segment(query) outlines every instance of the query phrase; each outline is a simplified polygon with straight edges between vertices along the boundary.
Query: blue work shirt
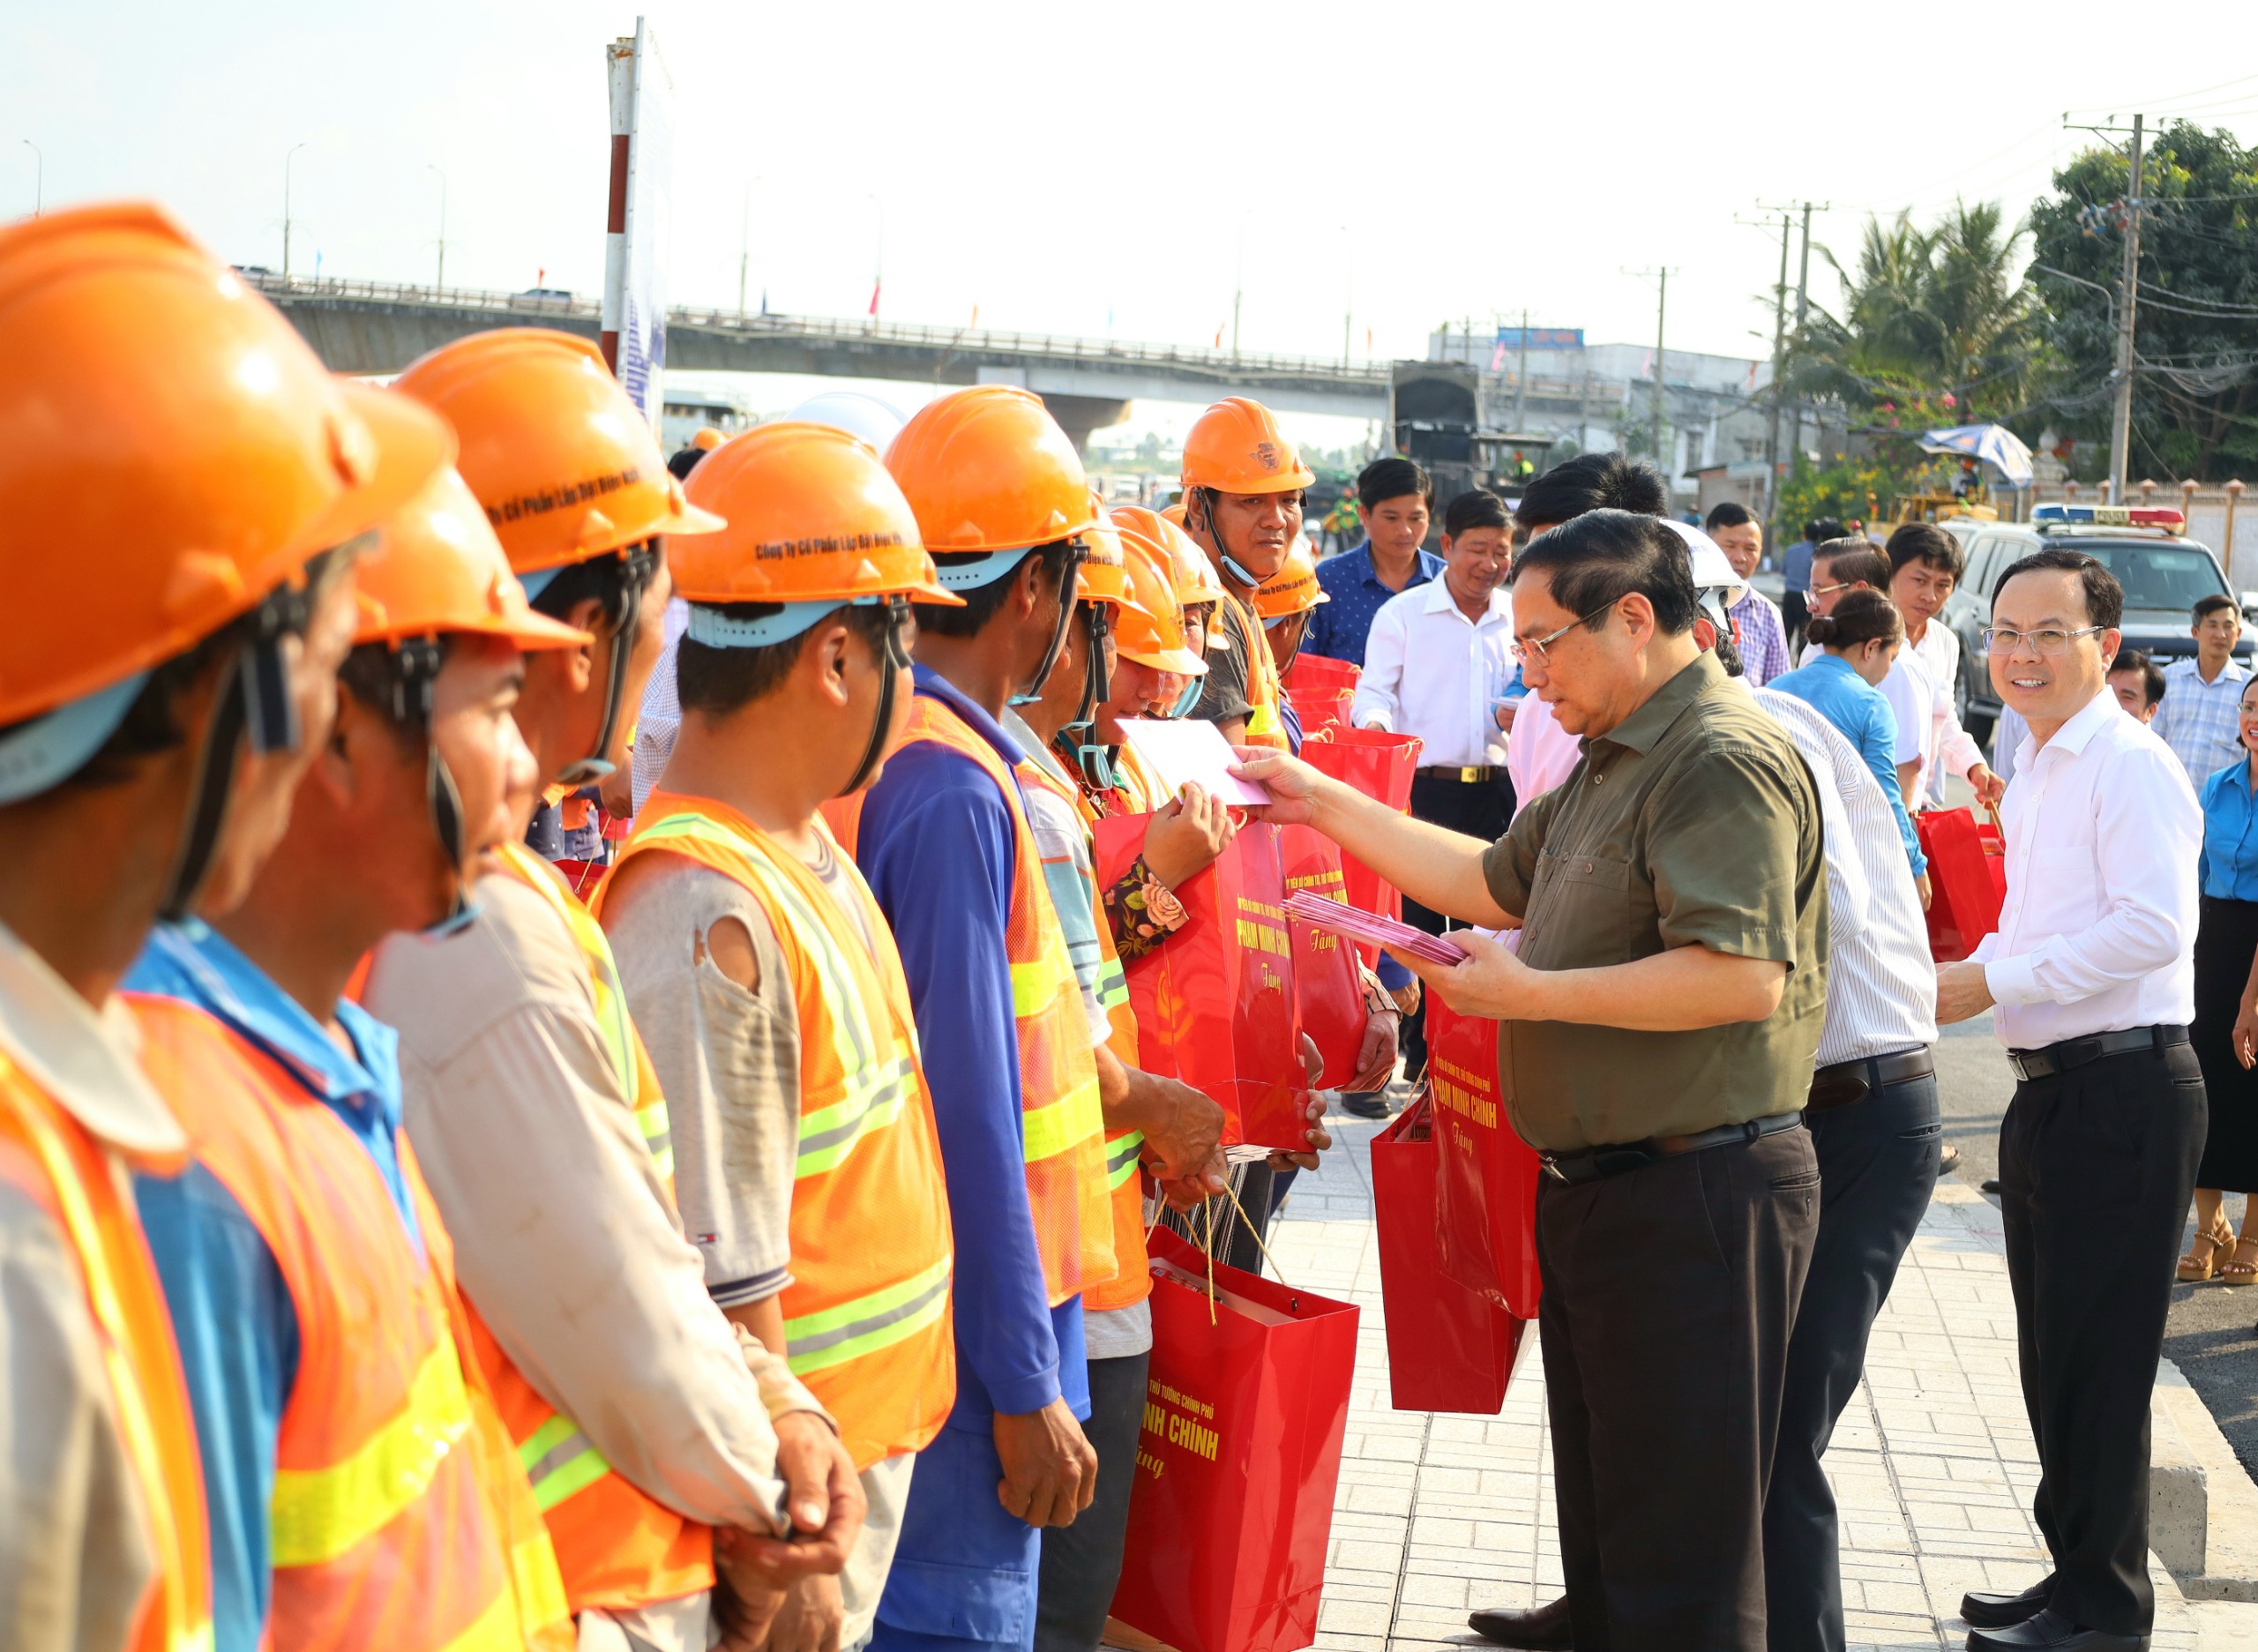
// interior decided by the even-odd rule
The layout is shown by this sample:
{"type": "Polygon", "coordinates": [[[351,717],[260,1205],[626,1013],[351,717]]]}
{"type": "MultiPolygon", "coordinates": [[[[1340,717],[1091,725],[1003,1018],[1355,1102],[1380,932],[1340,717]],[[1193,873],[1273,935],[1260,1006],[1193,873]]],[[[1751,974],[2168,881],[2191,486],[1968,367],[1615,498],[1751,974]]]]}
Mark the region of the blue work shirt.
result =
{"type": "Polygon", "coordinates": [[[2254,804],[2247,759],[2217,769],[2203,781],[2199,796],[2205,826],[2199,863],[2199,886],[2204,896],[2258,902],[2258,803],[2254,804]]]}
{"type": "MultiPolygon", "coordinates": [[[[194,1162],[180,1177],[136,1177],[137,1203],[172,1319],[198,1437],[209,1515],[214,1652],[258,1652],[271,1603],[271,1509],[280,1418],[295,1384],[300,1352],[300,1326],[278,1261],[247,1212],[210,1170],[194,1162]]],[[[195,920],[156,928],[123,984],[127,990],[177,999],[209,1013],[274,1059],[329,1107],[370,1153],[419,1254],[422,1246],[398,1150],[403,1105],[394,1032],[348,1001],[336,1011],[359,1056],[347,1055],[311,1016],[225,938],[195,920]]]]}
{"type": "MultiPolygon", "coordinates": [[[[956,1249],[953,1317],[959,1372],[953,1424],[984,1428],[991,1415],[1033,1413],[1063,1395],[1079,1417],[1090,1414],[1080,1296],[1050,1309],[1026,1185],[1018,1046],[1006,937],[1016,851],[1011,815],[992,779],[971,759],[935,741],[916,741],[892,756],[862,804],[856,860],[893,931],[907,977],[943,1155],[956,1249]]],[[[989,714],[927,666],[915,667],[916,692],[941,701],[991,745],[1008,770],[1024,753],[989,714]]]]}
{"type": "MultiPolygon", "coordinates": [[[[1302,650],[1363,666],[1367,637],[1375,615],[1383,604],[1400,593],[1384,584],[1376,572],[1368,540],[1355,548],[1317,564],[1317,577],[1329,600],[1312,609],[1302,650]]],[[[1423,585],[1441,575],[1445,565],[1442,558],[1421,549],[1415,553],[1415,564],[1403,590],[1423,585]]]]}
{"type": "Polygon", "coordinates": [[[1784,590],[1808,594],[1810,587],[1811,568],[1815,545],[1809,539],[1800,539],[1786,548],[1783,555],[1783,577],[1784,590]]]}
{"type": "Polygon", "coordinates": [[[1765,686],[1791,694],[1812,706],[1856,748],[1889,800],[1915,878],[1925,874],[1927,864],[1903,801],[1895,757],[1898,735],[1895,715],[1885,694],[1864,680],[1845,659],[1821,650],[1809,663],[1770,680],[1765,686]]]}

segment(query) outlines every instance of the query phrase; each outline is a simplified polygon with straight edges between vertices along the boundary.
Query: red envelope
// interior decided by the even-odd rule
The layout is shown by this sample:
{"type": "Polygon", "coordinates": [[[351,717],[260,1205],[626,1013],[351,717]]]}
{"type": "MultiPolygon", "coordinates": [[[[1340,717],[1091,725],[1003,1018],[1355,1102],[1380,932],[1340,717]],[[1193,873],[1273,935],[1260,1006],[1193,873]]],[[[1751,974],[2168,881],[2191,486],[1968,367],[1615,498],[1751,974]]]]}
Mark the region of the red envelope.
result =
{"type": "Polygon", "coordinates": [[[1535,1237],[1536,1199],[1542,1162],[1513,1129],[1499,1096],[1497,1020],[1454,1013],[1431,994],[1426,1000],[1429,1078],[1438,1169],[1435,1231],[1439,1264],[1445,1275],[1522,1319],[1535,1319],[1541,1291],[1535,1237]]]}
{"type": "MultiPolygon", "coordinates": [[[[1185,923],[1155,951],[1124,965],[1139,1030],[1140,1067],[1183,1080],[1215,1101],[1226,1110],[1225,1144],[1306,1150],[1305,1072],[1299,1052],[1293,944],[1282,904],[1284,895],[1278,826],[1253,821],[1241,827],[1219,860],[1173,892],[1185,910],[1185,923]]],[[[1142,848],[1148,814],[1097,820],[1093,850],[1101,888],[1118,883],[1142,848]]]]}
{"type": "Polygon", "coordinates": [[[1493,1301],[1444,1274],[1439,1260],[1437,1190],[1439,1149],[1432,1129],[1432,1099],[1425,1092],[1371,1143],[1372,1179],[1381,1275],[1392,1403],[1395,1409],[1498,1414],[1521,1349],[1525,1323],[1493,1301]]]}
{"type": "Polygon", "coordinates": [[[1217,1263],[1211,1269],[1216,1297],[1208,1295],[1208,1260],[1200,1250],[1163,1228],[1151,1236],[1153,1348],[1122,1572],[1111,1615],[1183,1652],[1289,1652],[1312,1645],[1350,1394],[1359,1310],[1217,1263]]]}
{"type": "Polygon", "coordinates": [[[1968,808],[1919,812],[1912,817],[1924,855],[1928,858],[1933,898],[1926,917],[1933,959],[1941,963],[1965,960],[1984,938],[1996,931],[2006,893],[2006,868],[2003,834],[1995,817],[1980,825],[1968,808]]]}
{"type": "MultiPolygon", "coordinates": [[[[1313,1040],[1324,1061],[1318,1088],[1341,1088],[1357,1075],[1367,1019],[1362,974],[1355,948],[1344,938],[1288,915],[1294,956],[1297,1004],[1301,1030],[1313,1040]]],[[[1338,846],[1309,826],[1295,825],[1281,828],[1281,854],[1286,890],[1345,902],[1342,856],[1338,846]]]]}

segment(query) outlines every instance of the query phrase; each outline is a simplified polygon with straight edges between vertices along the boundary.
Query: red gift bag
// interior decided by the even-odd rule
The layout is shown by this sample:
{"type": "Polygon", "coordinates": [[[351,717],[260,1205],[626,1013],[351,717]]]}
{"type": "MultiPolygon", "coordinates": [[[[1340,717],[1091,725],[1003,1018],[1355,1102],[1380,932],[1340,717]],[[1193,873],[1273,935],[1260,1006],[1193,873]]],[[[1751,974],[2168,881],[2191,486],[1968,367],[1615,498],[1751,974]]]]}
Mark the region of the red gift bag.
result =
{"type": "MultiPolygon", "coordinates": [[[[1215,1100],[1226,1110],[1225,1144],[1306,1150],[1305,1075],[1298,1047],[1293,946],[1282,902],[1285,893],[1277,826],[1257,822],[1242,826],[1220,858],[1173,893],[1185,909],[1186,922],[1155,950],[1124,965],[1139,1030],[1140,1066],[1178,1079],[1215,1100]]],[[[1118,883],[1141,849],[1149,814],[1098,819],[1093,852],[1101,888],[1118,883]]]]}
{"type": "Polygon", "coordinates": [[[1429,1088],[1432,1095],[1437,1167],[1435,1236],[1440,1267],[1446,1275],[1522,1319],[1536,1319],[1541,1290],[1535,1242],[1535,1209],[1541,1162],[1506,1118],[1499,1091],[1497,1020],[1457,1013],[1432,995],[1426,999],[1429,1088]]]}
{"type": "Polygon", "coordinates": [[[1984,938],[1996,931],[2007,889],[2004,838],[1995,813],[1988,823],[1978,825],[1970,809],[1961,808],[1915,814],[1913,819],[1924,855],[1928,859],[1933,898],[1926,917],[1933,959],[1941,963],[1965,960],[1984,938]]]}
{"type": "MultiPolygon", "coordinates": [[[[1288,918],[1295,966],[1296,998],[1300,1029],[1313,1040],[1324,1062],[1317,1085],[1321,1088],[1340,1088],[1357,1075],[1367,1019],[1362,972],[1355,948],[1343,938],[1300,920],[1288,918]]],[[[1305,892],[1346,903],[1342,856],[1339,847],[1309,826],[1295,825],[1280,827],[1282,861],[1287,893],[1305,892]]]]}
{"type": "Polygon", "coordinates": [[[1211,1265],[1215,1297],[1208,1297],[1209,1260],[1199,1250],[1163,1228],[1151,1236],[1153,1351],[1122,1571],[1111,1615],[1184,1652],[1289,1652],[1312,1645],[1350,1400],[1359,1310],[1217,1263],[1211,1265]]]}
{"type": "Polygon", "coordinates": [[[1305,738],[1317,736],[1332,729],[1348,726],[1354,694],[1352,690],[1328,687],[1318,688],[1287,688],[1283,691],[1302,725],[1305,738]]]}
{"type": "MultiPolygon", "coordinates": [[[[1343,727],[1329,729],[1325,739],[1306,741],[1299,756],[1312,766],[1400,811],[1408,810],[1412,781],[1423,742],[1412,736],[1343,727]]],[[[1342,868],[1348,903],[1361,909],[1398,920],[1402,919],[1401,894],[1354,856],[1342,855],[1342,868]]],[[[1377,963],[1377,947],[1360,947],[1368,968],[1377,963]]]]}
{"type": "Polygon", "coordinates": [[[1298,653],[1282,680],[1288,690],[1340,690],[1353,693],[1361,679],[1361,669],[1354,663],[1306,652],[1298,653]]]}
{"type": "Polygon", "coordinates": [[[1524,1322],[1493,1301],[1448,1277],[1439,1267],[1437,1199],[1438,1155],[1430,1096],[1424,1093],[1371,1143],[1371,1175],[1381,1275],[1392,1404],[1395,1409],[1498,1414],[1522,1345],[1524,1322]]]}

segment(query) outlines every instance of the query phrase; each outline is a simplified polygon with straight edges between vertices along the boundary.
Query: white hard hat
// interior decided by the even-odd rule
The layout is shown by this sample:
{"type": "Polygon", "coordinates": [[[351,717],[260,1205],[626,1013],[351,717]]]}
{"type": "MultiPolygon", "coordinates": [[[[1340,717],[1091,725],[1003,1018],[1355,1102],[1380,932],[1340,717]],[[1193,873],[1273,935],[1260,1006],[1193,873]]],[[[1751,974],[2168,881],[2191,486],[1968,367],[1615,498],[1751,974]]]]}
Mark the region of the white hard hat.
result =
{"type": "Polygon", "coordinates": [[[883,455],[908,421],[890,402],[864,392],[841,390],[820,392],[796,405],[782,416],[787,420],[827,425],[863,439],[883,455]]]}
{"type": "Polygon", "coordinates": [[[1724,601],[1729,604],[1738,600],[1746,584],[1733,568],[1720,547],[1701,528],[1673,519],[1664,518],[1665,523],[1685,541],[1690,554],[1694,584],[1700,590],[1719,589],[1730,591],[1724,601]]]}

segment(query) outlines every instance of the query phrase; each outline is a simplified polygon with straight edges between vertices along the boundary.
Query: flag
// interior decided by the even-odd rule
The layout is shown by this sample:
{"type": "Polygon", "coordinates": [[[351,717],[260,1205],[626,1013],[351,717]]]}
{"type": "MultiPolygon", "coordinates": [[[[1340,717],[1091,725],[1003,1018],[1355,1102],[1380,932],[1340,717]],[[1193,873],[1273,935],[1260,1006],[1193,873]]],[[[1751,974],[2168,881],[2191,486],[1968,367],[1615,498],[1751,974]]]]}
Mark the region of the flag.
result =
{"type": "Polygon", "coordinates": [[[867,314],[872,318],[877,317],[879,311],[879,305],[882,280],[874,280],[873,288],[869,303],[867,314]]]}
{"type": "Polygon", "coordinates": [[[972,305],[970,319],[968,330],[976,330],[978,326],[979,316],[979,307],[976,303],[972,305]]]}
{"type": "Polygon", "coordinates": [[[1222,344],[1226,324],[1219,323],[1215,336],[1213,348],[1220,349],[1222,344]]]}
{"type": "Polygon", "coordinates": [[[1494,348],[1490,369],[1493,372],[1501,370],[1506,355],[1506,346],[1501,339],[1494,348]]]}
{"type": "Polygon", "coordinates": [[[1368,325],[1366,335],[1367,355],[1372,355],[1373,345],[1373,335],[1372,329],[1368,325]]]}

